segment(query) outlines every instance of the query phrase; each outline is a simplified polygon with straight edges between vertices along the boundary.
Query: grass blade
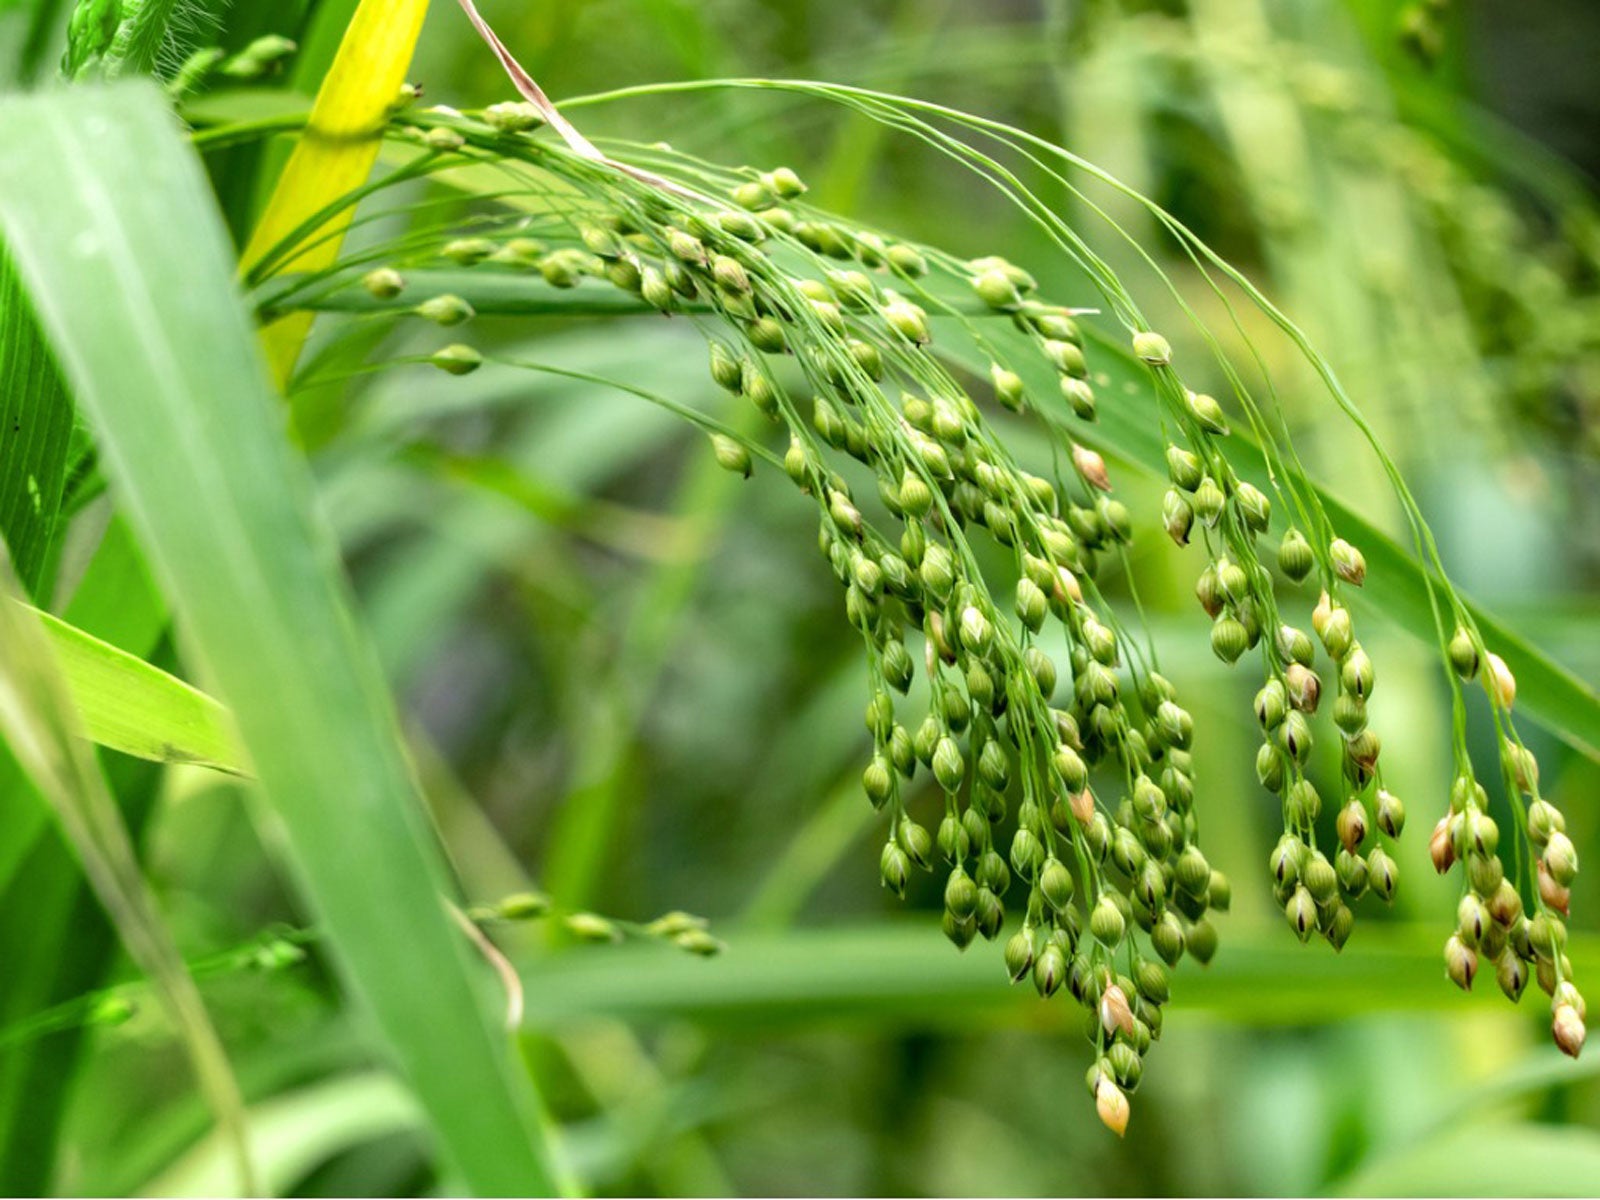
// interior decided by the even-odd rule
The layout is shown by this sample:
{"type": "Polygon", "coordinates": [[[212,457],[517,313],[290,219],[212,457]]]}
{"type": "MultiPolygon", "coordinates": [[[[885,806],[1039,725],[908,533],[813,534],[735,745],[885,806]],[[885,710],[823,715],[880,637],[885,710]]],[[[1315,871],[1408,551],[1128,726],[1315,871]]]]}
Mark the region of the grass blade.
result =
{"type": "Polygon", "coordinates": [[[248,772],[225,708],[210,696],[137,657],[108,644],[47,613],[33,610],[45,630],[84,732],[91,741],[126,754],[158,762],[189,763],[238,774],[248,772]]]}
{"type": "Polygon", "coordinates": [[[232,712],[268,800],[284,826],[300,881],[331,938],[346,980],[366,1003],[427,1112],[446,1158],[469,1187],[484,1193],[543,1193],[564,1187],[538,1117],[536,1098],[496,1022],[484,969],[453,926],[441,901],[445,868],[403,753],[394,713],[368,645],[358,632],[338,576],[333,539],[313,508],[308,471],[292,452],[232,276],[232,255],[201,170],[153,86],[130,84],[0,101],[0,219],[50,338],[99,437],[105,469],[177,614],[186,659],[232,712]]]}

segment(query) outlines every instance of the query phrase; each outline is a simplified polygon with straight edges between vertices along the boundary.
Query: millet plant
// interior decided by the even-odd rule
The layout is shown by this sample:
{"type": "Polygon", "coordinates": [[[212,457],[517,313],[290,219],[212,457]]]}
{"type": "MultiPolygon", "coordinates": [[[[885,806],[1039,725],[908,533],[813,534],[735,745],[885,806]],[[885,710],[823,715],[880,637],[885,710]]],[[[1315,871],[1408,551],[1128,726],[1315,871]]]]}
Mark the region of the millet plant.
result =
{"type": "MultiPolygon", "coordinates": [[[[1202,808],[1215,802],[1190,755],[1196,728],[1137,613],[1118,612],[1097,581],[1125,564],[1134,529],[1155,526],[1205,556],[1196,594],[1216,657],[1259,674],[1257,779],[1281,804],[1283,832],[1264,866],[1293,935],[1345,946],[1367,893],[1389,902],[1401,884],[1389,844],[1406,830],[1408,803],[1385,786],[1382,738],[1366,712],[1379,676],[1349,607],[1368,570],[1302,467],[1263,366],[1256,385],[1201,325],[1231,395],[1192,391],[1170,344],[1082,233],[1022,180],[1034,177],[1096,212],[1077,184],[1092,179],[1145,207],[1218,296],[1243,295],[1292,340],[1384,466],[1415,541],[1453,701],[1454,779],[1408,805],[1422,813],[1436,870],[1460,869],[1460,899],[1442,952],[1448,979],[1469,990],[1483,967],[1514,1002],[1532,977],[1550,999],[1553,1040],[1573,1057],[1584,1043],[1586,1006],[1562,947],[1577,855],[1513,721],[1517,682],[1452,586],[1416,501],[1337,378],[1295,325],[1176,219],[1069,152],[1017,129],[935,105],[853,87],[751,80],[669,86],[588,98],[578,105],[717,87],[773,88],[839,105],[916,139],[994,186],[1093,284],[1094,295],[1044,297],[1028,269],[996,255],[970,259],[842,219],[812,204],[795,169],[719,166],[655,142],[591,143],[566,121],[463,0],[520,95],[472,113],[428,103],[408,84],[382,118],[389,165],[247,257],[242,281],[264,327],[337,312],[357,324],[436,326],[437,348],[358,369],[435,369],[462,377],[488,364],[605,384],[603,376],[488,351],[463,335],[476,315],[658,313],[704,334],[710,380],[776,426],[776,440],[748,435],[682,399],[624,387],[703,429],[718,464],[744,476],[760,465],[783,471],[817,514],[817,542],[868,664],[862,791],[882,818],[881,883],[900,896],[919,870],[943,876],[943,934],[959,948],[996,940],[1003,972],[1049,999],[1064,991],[1081,1007],[1093,1056],[1086,1082],[1101,1121],[1122,1134],[1182,958],[1211,961],[1232,887],[1204,853],[1202,808]],[[1100,385],[1097,362],[1135,361],[1159,416],[1170,483],[1157,513],[1130,510],[1096,444],[1096,418],[1125,399],[1100,385]],[[389,212],[430,215],[405,189],[428,179],[468,192],[473,211],[342,248],[350,224],[379,230],[389,212]],[[1467,682],[1481,681],[1498,740],[1498,777],[1480,780],[1467,751],[1467,682]],[[1009,420],[1033,421],[1053,451],[1046,475],[1024,469],[1002,431],[1009,420]],[[1309,765],[1315,738],[1337,738],[1339,783],[1314,783],[1309,765]],[[914,813],[914,789],[930,776],[943,807],[934,820],[914,813]],[[1504,835],[1488,811],[1491,791],[1508,796],[1515,821],[1504,835]]],[[[302,128],[304,115],[230,123],[194,117],[193,145],[207,153],[302,128]]],[[[75,74],[115,47],[119,29],[92,0],[78,5],[66,67],[75,74]]],[[[184,59],[169,84],[176,95],[213,70],[268,71],[288,50],[274,42],[227,61],[203,48],[184,59]]],[[[701,954],[718,949],[701,922],[679,915],[641,930],[701,954]]],[[[573,913],[568,929],[591,940],[612,940],[617,924],[573,913]]],[[[543,914],[545,900],[513,897],[478,920],[543,914]]]]}
{"type": "MultiPolygon", "coordinates": [[[[1294,935],[1344,946],[1364,894],[1392,900],[1400,875],[1386,844],[1406,828],[1407,804],[1384,786],[1381,738],[1366,716],[1377,675],[1346,602],[1367,576],[1361,549],[1342,538],[1299,463],[1286,426],[1217,349],[1234,409],[1187,387],[1170,346],[1082,237],[978,144],[994,141],[1071,191],[1068,169],[1099,174],[1061,149],[994,123],[892,96],[818,84],[766,84],[837,102],[921,139],[1001,188],[1089,278],[1128,340],[1125,352],[1085,334],[1086,312],[1042,296],[1027,270],[998,256],[966,260],[839,219],[805,203],[806,184],[790,167],[724,169],[658,144],[596,148],[566,123],[488,33],[525,96],[469,114],[400,97],[385,134],[416,152],[409,162],[335,204],[261,258],[248,277],[264,319],[329,309],[425,321],[452,332],[479,312],[531,312],[569,292],[577,310],[642,307],[697,324],[707,340],[710,379],[782,428],[782,455],[676,400],[645,394],[705,429],[719,464],[747,476],[759,459],[781,468],[818,511],[818,549],[836,578],[869,665],[863,793],[885,820],[879,875],[899,895],[917,870],[944,873],[943,934],[958,946],[1003,939],[1003,970],[1048,999],[1063,989],[1083,1008],[1094,1057],[1087,1083],[1102,1121],[1121,1134],[1181,956],[1210,962],[1232,888],[1206,859],[1190,747],[1195,729],[1145,633],[1115,612],[1095,582],[1101,566],[1122,558],[1136,522],[1158,520],[1178,546],[1197,545],[1207,558],[1196,592],[1217,658],[1259,669],[1257,778],[1282,803],[1283,831],[1266,869],[1294,935]],[[315,271],[295,271],[295,259],[328,222],[389,187],[470,164],[491,167],[507,182],[472,220],[368,247],[315,271]],[[1159,403],[1171,484],[1158,513],[1136,514],[1116,497],[1106,461],[1089,445],[1098,407],[1093,358],[1122,352],[1142,362],[1159,403]],[[1049,478],[1022,469],[986,411],[991,405],[1039,422],[1056,451],[1049,478]],[[1320,788],[1307,774],[1319,712],[1340,746],[1341,784],[1320,788]],[[1242,477],[1229,455],[1236,422],[1248,427],[1268,463],[1267,490],[1242,477]],[[944,802],[938,821],[920,823],[906,801],[919,772],[930,773],[944,802]],[[978,541],[1004,550],[1005,571],[979,569],[978,541]],[[1024,362],[1048,367],[1053,388],[1025,385],[1024,362]],[[1022,919],[1004,939],[1009,901],[1022,919]]],[[[1461,900],[1443,952],[1448,978],[1467,990],[1484,964],[1514,1002],[1532,974],[1551,1001],[1553,1039],[1572,1056],[1583,1045],[1585,1006],[1561,947],[1576,854],[1512,720],[1516,683],[1450,585],[1415,501],[1373,439],[1434,578],[1429,590],[1455,703],[1455,777],[1429,840],[1437,870],[1461,866],[1461,900]],[[1519,801],[1505,846],[1466,751],[1464,682],[1481,678],[1501,743],[1499,786],[1519,801]]],[[[1185,229],[1143,199],[1207,277],[1230,278],[1300,343],[1337,404],[1370,436],[1359,413],[1299,331],[1185,229]]],[[[466,375],[487,361],[470,343],[453,339],[425,357],[441,371],[466,375]]],[[[242,136],[225,127],[196,134],[202,147],[242,136]]]]}

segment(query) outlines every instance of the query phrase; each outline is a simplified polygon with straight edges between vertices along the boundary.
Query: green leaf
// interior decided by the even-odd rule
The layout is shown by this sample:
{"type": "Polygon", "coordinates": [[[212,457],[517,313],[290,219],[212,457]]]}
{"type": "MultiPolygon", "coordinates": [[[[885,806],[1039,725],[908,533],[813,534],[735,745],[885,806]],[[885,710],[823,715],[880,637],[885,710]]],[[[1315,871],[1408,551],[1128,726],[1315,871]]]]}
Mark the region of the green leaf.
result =
{"type": "MultiPolygon", "coordinates": [[[[1003,965],[992,955],[962,955],[941,939],[928,921],[910,920],[780,932],[720,928],[729,950],[713,960],[697,960],[648,943],[626,943],[599,953],[566,953],[525,966],[528,1026],[546,1028],[603,1016],[646,1022],[688,1018],[718,1028],[813,1028],[823,1023],[969,1030],[974,1021],[1078,1029],[1081,1011],[1071,1004],[1042,1003],[1030,985],[1007,986],[1003,965]]],[[[1337,956],[1308,952],[1283,931],[1229,934],[1224,948],[1207,968],[1186,960],[1173,975],[1171,1004],[1177,1009],[1201,1009],[1222,1020],[1265,1025],[1314,1024],[1382,1011],[1477,1012],[1504,1008],[1504,999],[1493,989],[1463,996],[1444,982],[1437,928],[1424,924],[1372,923],[1337,956]]],[[[1574,936],[1568,947],[1578,976],[1600,965],[1600,942],[1574,936]]]]}
{"type": "Polygon", "coordinates": [[[4,245],[0,243],[0,535],[8,545],[17,574],[30,594],[37,590],[55,530],[62,497],[68,444],[73,424],[73,410],[56,365],[38,331],[36,321],[4,245]]]}
{"type": "Polygon", "coordinates": [[[353,620],[327,525],[315,511],[306,464],[292,451],[233,278],[233,258],[202,171],[153,86],[127,84],[0,101],[0,218],[41,319],[99,439],[103,465],[176,613],[186,660],[232,713],[268,801],[283,824],[300,883],[330,936],[343,977],[365,1002],[428,1114],[444,1154],[470,1187],[485,1193],[547,1192],[563,1186],[539,1118],[535,1095],[498,1025],[487,972],[450,921],[442,896],[445,868],[404,756],[395,716],[369,646],[353,620]]]}
{"type": "Polygon", "coordinates": [[[181,680],[46,613],[34,610],[49,638],[84,730],[91,740],[120,752],[159,762],[189,763],[239,774],[247,773],[245,763],[225,709],[216,700],[181,680]]]}
{"type": "Polygon", "coordinates": [[[132,838],[91,750],[82,740],[68,690],[42,627],[29,606],[20,602],[20,588],[5,553],[0,550],[0,642],[7,650],[0,662],[0,732],[40,794],[49,801],[94,890],[112,920],[132,959],[151,979],[160,1000],[181,1035],[201,1092],[205,1095],[233,1155],[241,1191],[255,1190],[244,1126],[242,1100],[224,1050],[147,881],[141,873],[132,838]]]}

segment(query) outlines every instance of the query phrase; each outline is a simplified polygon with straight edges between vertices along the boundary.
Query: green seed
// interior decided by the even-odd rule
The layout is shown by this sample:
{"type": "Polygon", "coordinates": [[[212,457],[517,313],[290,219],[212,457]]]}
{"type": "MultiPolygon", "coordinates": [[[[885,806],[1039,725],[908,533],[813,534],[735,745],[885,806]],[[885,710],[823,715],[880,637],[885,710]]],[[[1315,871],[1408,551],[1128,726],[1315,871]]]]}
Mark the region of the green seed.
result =
{"type": "Polygon", "coordinates": [[[431,364],[449,374],[460,376],[469,374],[478,369],[483,363],[482,355],[472,347],[457,342],[434,352],[429,359],[431,364]]]}
{"type": "Polygon", "coordinates": [[[463,323],[475,315],[475,310],[467,301],[453,294],[442,294],[421,303],[413,311],[418,315],[441,326],[450,327],[463,323]]]}
{"type": "Polygon", "coordinates": [[[1228,434],[1229,428],[1221,406],[1216,399],[1208,394],[1189,392],[1186,396],[1187,407],[1190,414],[1201,427],[1209,433],[1220,436],[1228,434]]]}
{"type": "Polygon", "coordinates": [[[405,287],[405,281],[398,271],[388,267],[380,267],[366,273],[361,280],[362,286],[377,299],[391,299],[399,295],[405,287]]]}
{"type": "Polygon", "coordinates": [[[1279,567],[1288,578],[1297,583],[1302,582],[1311,572],[1315,565],[1315,557],[1310,543],[1298,529],[1290,528],[1285,534],[1279,547],[1278,558],[1279,567]]]}
{"type": "Polygon", "coordinates": [[[1146,331],[1133,335],[1132,346],[1134,355],[1151,366],[1167,366],[1171,360],[1171,347],[1167,340],[1158,333],[1146,331]]]}

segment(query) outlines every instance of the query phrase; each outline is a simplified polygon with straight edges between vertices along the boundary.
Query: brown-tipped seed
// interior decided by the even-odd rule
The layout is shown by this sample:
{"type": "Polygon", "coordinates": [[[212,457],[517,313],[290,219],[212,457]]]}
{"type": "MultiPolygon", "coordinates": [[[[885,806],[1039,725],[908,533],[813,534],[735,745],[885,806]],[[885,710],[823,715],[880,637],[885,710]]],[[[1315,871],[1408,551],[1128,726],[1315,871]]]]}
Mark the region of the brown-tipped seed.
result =
{"type": "Polygon", "coordinates": [[[1095,803],[1093,794],[1086,788],[1068,794],[1068,804],[1073,817],[1083,826],[1088,827],[1093,821],[1095,814],[1095,803]]]}
{"type": "Polygon", "coordinates": [[[1458,905],[1457,920],[1457,932],[1465,944],[1474,949],[1479,948],[1492,921],[1487,908],[1476,894],[1469,892],[1462,896],[1458,905]]]}
{"type": "Polygon", "coordinates": [[[1487,668],[1484,686],[1502,709],[1511,709],[1516,696],[1516,679],[1502,658],[1496,654],[1491,652],[1484,657],[1487,668]]]}
{"type": "Polygon", "coordinates": [[[1429,847],[1430,857],[1437,873],[1442,875],[1448,871],[1456,859],[1450,829],[1450,817],[1441,817],[1430,836],[1429,847]]]}
{"type": "Polygon", "coordinates": [[[1502,991],[1513,1002],[1518,1001],[1528,982],[1528,973],[1526,965],[1509,945],[1496,959],[1496,980],[1502,991]]]}
{"type": "Polygon", "coordinates": [[[1550,834],[1541,858],[1543,866],[1555,883],[1564,888],[1569,887],[1578,872],[1578,859],[1575,845],[1565,833],[1557,831],[1550,834]]]}
{"type": "Polygon", "coordinates": [[[1565,915],[1570,912],[1570,892],[1568,888],[1555,881],[1550,874],[1548,866],[1541,857],[1537,865],[1537,888],[1541,901],[1548,907],[1565,915]]]}
{"type": "Polygon", "coordinates": [[[1379,829],[1391,838],[1398,838],[1402,833],[1405,822],[1405,809],[1402,801],[1391,792],[1380,788],[1377,794],[1376,820],[1379,829]]]}
{"type": "Polygon", "coordinates": [[[1354,855],[1366,837],[1368,829],[1365,808],[1359,800],[1351,799],[1340,811],[1336,820],[1336,831],[1343,847],[1354,855]]]}
{"type": "Polygon", "coordinates": [[[1072,456],[1075,467],[1082,478],[1093,487],[1103,491],[1109,491],[1111,486],[1105,462],[1098,453],[1080,444],[1073,444],[1072,456]]]}
{"type": "Polygon", "coordinates": [[[1342,538],[1336,538],[1330,543],[1329,550],[1331,559],[1336,573],[1339,577],[1355,586],[1362,586],[1366,573],[1366,565],[1364,557],[1356,547],[1342,538]]]}
{"type": "Polygon", "coordinates": [[[1178,546],[1187,546],[1194,519],[1194,509],[1182,492],[1175,488],[1170,488],[1165,494],[1163,501],[1163,522],[1167,533],[1178,546]]]}
{"type": "Polygon", "coordinates": [[[1554,1010],[1552,1020],[1552,1033],[1553,1039],[1562,1052],[1575,1059],[1579,1056],[1586,1037],[1586,1028],[1583,1020],[1574,1006],[1567,1004],[1558,1004],[1554,1010]]]}
{"type": "Polygon", "coordinates": [[[1380,847],[1372,850],[1367,857],[1369,883],[1374,893],[1386,902],[1392,901],[1396,891],[1398,878],[1398,867],[1392,857],[1380,847]]]}
{"type": "Polygon", "coordinates": [[[1131,1037],[1134,1032],[1134,1015],[1127,996],[1119,984],[1113,984],[1102,991],[1098,1006],[1098,1014],[1101,1026],[1107,1035],[1113,1036],[1119,1032],[1131,1037]]]}
{"type": "Polygon", "coordinates": [[[1290,664],[1285,673],[1284,679],[1287,697],[1295,709],[1306,714],[1313,714],[1317,711],[1320,701],[1321,685],[1319,675],[1300,663],[1296,662],[1290,664]]]}
{"type": "Polygon", "coordinates": [[[1341,665],[1340,676],[1344,690],[1364,700],[1370,696],[1375,681],[1371,659],[1357,641],[1350,648],[1341,665]]]}
{"type": "Polygon", "coordinates": [[[1301,941],[1306,942],[1317,923],[1316,903],[1308,890],[1304,887],[1297,887],[1285,907],[1285,911],[1287,919],[1301,941]]]}
{"type": "Polygon", "coordinates": [[[1130,1115],[1130,1107],[1126,1096],[1109,1077],[1102,1076],[1095,1088],[1095,1100],[1097,1114],[1104,1125],[1119,1137],[1124,1137],[1130,1115]]]}
{"type": "Polygon", "coordinates": [[[1445,944],[1444,955],[1448,978],[1464,991],[1470,990],[1477,970],[1478,960],[1476,952],[1464,942],[1458,934],[1452,934],[1445,944]]]}
{"type": "Polygon", "coordinates": [[[1057,991],[1066,978],[1068,967],[1065,955],[1061,947],[1054,940],[1047,942],[1033,963],[1033,978],[1036,989],[1041,997],[1047,999],[1057,991]]]}

